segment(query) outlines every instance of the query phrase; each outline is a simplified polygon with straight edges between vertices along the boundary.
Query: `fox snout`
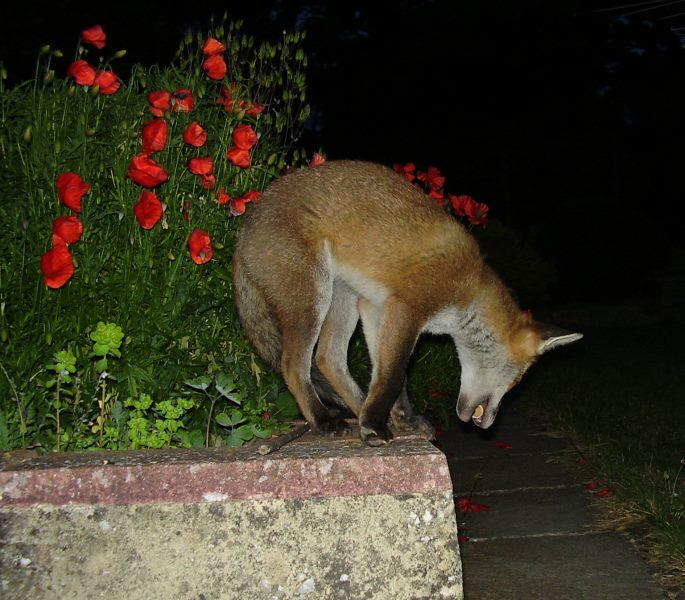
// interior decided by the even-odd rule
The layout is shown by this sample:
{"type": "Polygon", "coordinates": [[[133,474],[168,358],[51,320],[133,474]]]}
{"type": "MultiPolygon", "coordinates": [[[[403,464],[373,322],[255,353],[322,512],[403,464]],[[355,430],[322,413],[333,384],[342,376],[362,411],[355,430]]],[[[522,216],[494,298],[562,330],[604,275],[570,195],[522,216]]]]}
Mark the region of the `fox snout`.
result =
{"type": "Polygon", "coordinates": [[[483,429],[489,428],[495,420],[499,407],[499,401],[493,403],[491,395],[482,396],[474,398],[470,398],[464,395],[460,394],[457,402],[456,411],[460,420],[467,423],[472,422],[477,426],[483,429]]]}

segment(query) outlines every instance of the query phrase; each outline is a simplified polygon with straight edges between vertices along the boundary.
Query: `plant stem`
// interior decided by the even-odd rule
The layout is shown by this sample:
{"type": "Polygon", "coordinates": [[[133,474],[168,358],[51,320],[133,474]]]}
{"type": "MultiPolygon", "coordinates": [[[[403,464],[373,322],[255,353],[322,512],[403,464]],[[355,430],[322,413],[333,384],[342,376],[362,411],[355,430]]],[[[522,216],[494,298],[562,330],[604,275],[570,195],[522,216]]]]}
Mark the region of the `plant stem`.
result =
{"type": "Polygon", "coordinates": [[[211,401],[210,409],[208,417],[206,432],[206,437],[205,446],[209,448],[209,436],[212,416],[214,407],[216,400],[216,398],[208,395],[211,401]]]}

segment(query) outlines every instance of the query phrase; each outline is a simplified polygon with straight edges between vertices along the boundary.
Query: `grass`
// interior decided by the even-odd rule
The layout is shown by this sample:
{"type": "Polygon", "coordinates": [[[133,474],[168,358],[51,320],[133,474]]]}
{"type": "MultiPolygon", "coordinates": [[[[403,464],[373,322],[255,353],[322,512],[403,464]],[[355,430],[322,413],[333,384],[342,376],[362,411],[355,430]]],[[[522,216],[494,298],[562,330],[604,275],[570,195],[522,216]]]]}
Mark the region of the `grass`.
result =
{"type": "Polygon", "coordinates": [[[550,424],[573,438],[587,459],[579,475],[611,487],[615,497],[601,505],[608,506],[605,520],[608,527],[628,532],[668,585],[685,590],[685,426],[684,378],[685,350],[681,340],[685,329],[684,324],[662,323],[656,325],[619,328],[600,328],[586,331],[582,341],[564,350],[563,361],[551,355],[542,359],[539,366],[530,371],[516,392],[530,408],[545,415],[550,424]]]}

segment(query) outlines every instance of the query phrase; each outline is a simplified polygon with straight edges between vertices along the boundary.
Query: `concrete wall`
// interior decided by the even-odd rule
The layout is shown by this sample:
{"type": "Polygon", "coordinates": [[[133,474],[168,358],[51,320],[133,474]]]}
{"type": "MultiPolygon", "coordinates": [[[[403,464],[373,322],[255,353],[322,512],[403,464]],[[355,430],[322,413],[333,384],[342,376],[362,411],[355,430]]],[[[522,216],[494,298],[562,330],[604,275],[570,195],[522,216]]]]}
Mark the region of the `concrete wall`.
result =
{"type": "Polygon", "coordinates": [[[308,434],[266,457],[258,455],[253,447],[231,449],[176,450],[117,453],[63,454],[29,460],[0,469],[0,597],[10,599],[124,598],[129,599],[277,599],[293,598],[416,599],[462,598],[462,580],[451,481],[444,455],[425,441],[401,437],[385,448],[366,448],[355,438],[329,439],[308,434]]]}

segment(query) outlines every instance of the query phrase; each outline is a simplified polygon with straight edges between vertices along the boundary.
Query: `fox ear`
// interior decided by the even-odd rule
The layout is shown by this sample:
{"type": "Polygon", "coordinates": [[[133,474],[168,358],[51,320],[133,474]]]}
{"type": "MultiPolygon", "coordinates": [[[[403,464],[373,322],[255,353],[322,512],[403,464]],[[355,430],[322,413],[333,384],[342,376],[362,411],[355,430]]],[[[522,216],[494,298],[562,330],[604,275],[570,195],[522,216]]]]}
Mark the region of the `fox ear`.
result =
{"type": "Polygon", "coordinates": [[[582,338],[584,334],[578,333],[570,332],[552,325],[538,322],[537,325],[540,336],[540,342],[537,351],[538,356],[556,347],[568,344],[576,341],[582,338]]]}

